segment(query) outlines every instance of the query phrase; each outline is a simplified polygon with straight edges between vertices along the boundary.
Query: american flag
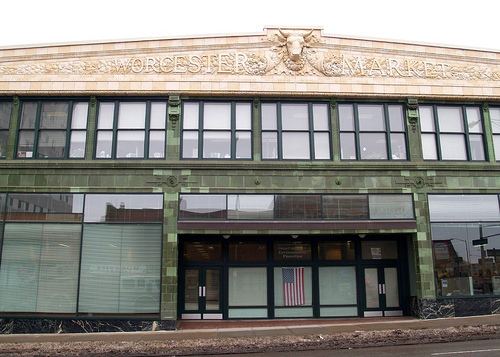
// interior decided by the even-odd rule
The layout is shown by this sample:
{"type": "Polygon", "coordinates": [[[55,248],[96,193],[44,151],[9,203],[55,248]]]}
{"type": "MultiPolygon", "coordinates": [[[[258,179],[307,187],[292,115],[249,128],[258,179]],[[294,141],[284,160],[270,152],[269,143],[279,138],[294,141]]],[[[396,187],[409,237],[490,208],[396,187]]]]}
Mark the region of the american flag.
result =
{"type": "Polygon", "coordinates": [[[283,286],[284,306],[297,306],[305,304],[304,289],[304,267],[291,268],[287,267],[288,268],[282,268],[283,282],[283,286]]]}

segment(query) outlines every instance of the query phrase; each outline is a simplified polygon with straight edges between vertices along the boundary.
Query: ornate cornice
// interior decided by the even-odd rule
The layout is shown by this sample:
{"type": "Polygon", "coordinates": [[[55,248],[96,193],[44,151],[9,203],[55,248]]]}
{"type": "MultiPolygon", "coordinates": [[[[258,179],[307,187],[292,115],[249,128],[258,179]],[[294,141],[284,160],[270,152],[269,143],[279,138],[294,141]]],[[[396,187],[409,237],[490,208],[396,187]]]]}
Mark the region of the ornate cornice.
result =
{"type": "Polygon", "coordinates": [[[306,76],[341,77],[376,78],[420,78],[430,80],[467,80],[500,81],[500,65],[494,60],[489,64],[480,63],[469,57],[460,61],[452,57],[445,59],[441,56],[430,54],[424,57],[410,52],[398,51],[392,54],[382,50],[374,53],[374,48],[367,52],[346,50],[345,46],[333,46],[325,41],[319,30],[284,30],[276,29],[268,31],[262,42],[244,47],[239,44],[222,46],[191,47],[165,49],[161,52],[131,51],[126,54],[97,57],[82,57],[71,60],[65,59],[50,59],[35,61],[24,61],[0,62],[0,75],[31,75],[35,74],[50,75],[66,74],[85,75],[137,75],[199,75],[306,76]]]}

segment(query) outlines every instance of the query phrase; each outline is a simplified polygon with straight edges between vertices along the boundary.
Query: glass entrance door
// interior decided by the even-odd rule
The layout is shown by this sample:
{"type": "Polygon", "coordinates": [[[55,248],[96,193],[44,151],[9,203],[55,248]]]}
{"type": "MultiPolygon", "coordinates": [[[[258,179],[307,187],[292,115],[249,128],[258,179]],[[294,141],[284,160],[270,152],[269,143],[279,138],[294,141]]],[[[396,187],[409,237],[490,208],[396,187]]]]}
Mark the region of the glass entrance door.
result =
{"type": "Polygon", "coordinates": [[[379,266],[377,267],[366,267],[363,269],[365,293],[364,316],[366,317],[381,316],[400,316],[403,314],[400,303],[400,299],[398,277],[398,271],[397,267],[385,266],[379,266]]]}
{"type": "Polygon", "coordinates": [[[184,319],[222,319],[221,304],[221,269],[216,267],[198,267],[194,268],[186,268],[184,271],[184,298],[181,317],[184,319]]]}

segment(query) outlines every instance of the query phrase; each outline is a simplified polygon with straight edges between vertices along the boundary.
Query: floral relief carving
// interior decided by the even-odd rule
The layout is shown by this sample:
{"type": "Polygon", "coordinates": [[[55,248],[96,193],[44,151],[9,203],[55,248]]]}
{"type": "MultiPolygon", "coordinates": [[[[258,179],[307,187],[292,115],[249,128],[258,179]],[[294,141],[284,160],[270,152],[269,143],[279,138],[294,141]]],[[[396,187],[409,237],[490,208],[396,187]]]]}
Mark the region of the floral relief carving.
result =
{"type": "Polygon", "coordinates": [[[73,74],[82,75],[105,74],[193,74],[214,75],[219,74],[252,75],[256,76],[273,75],[303,76],[310,75],[332,77],[373,77],[442,79],[500,81],[500,65],[485,66],[472,63],[454,63],[431,59],[424,59],[399,56],[393,57],[375,56],[371,53],[366,55],[359,49],[355,54],[325,46],[319,30],[268,30],[269,35],[263,40],[270,45],[264,49],[203,51],[172,53],[151,56],[115,57],[69,61],[5,62],[0,62],[0,75],[49,74],[73,74]]]}

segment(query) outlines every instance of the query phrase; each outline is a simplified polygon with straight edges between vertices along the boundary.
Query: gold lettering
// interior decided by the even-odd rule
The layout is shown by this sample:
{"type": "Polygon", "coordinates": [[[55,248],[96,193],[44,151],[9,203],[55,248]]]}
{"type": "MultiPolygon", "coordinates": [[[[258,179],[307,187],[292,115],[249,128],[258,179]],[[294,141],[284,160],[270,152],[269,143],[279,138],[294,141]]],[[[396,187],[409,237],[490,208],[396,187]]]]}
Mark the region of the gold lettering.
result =
{"type": "Polygon", "coordinates": [[[193,55],[189,57],[189,62],[188,71],[191,73],[199,73],[202,67],[202,59],[201,57],[196,55],[193,55]]]}
{"type": "Polygon", "coordinates": [[[138,73],[142,72],[144,68],[144,64],[142,59],[138,58],[134,58],[133,60],[132,58],[132,66],[131,68],[132,72],[137,73],[138,73]]]}

